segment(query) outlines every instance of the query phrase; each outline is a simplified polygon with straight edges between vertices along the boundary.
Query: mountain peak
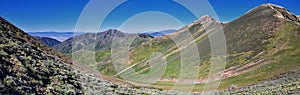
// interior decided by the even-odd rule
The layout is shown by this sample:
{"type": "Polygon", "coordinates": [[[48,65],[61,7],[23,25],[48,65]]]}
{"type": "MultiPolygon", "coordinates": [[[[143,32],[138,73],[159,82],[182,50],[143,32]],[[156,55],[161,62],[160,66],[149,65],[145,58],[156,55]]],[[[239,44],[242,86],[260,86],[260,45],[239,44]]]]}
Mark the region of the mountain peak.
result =
{"type": "Polygon", "coordinates": [[[199,23],[203,21],[215,21],[215,19],[208,15],[206,15],[199,18],[199,19],[195,21],[195,23],[199,23]]]}
{"type": "Polygon", "coordinates": [[[293,21],[297,23],[300,23],[299,19],[292,13],[288,10],[285,8],[281,6],[269,3],[265,3],[267,4],[263,4],[255,8],[255,9],[266,8],[267,6],[267,9],[271,9],[275,11],[276,12],[272,15],[275,17],[286,20],[291,21],[293,21]]]}
{"type": "Polygon", "coordinates": [[[200,17],[200,19],[207,19],[214,20],[212,17],[208,15],[203,15],[205,16],[200,17]]]}
{"type": "Polygon", "coordinates": [[[216,19],[214,19],[210,16],[208,15],[204,15],[206,16],[202,16],[198,21],[200,20],[201,21],[214,21],[216,19]]]}
{"type": "Polygon", "coordinates": [[[126,33],[124,33],[116,29],[111,29],[107,30],[103,32],[97,33],[99,35],[104,35],[104,37],[110,37],[111,35],[111,37],[115,36],[122,37],[126,35],[126,33]]]}
{"type": "Polygon", "coordinates": [[[120,30],[114,29],[109,29],[104,32],[113,32],[118,31],[120,30]]]}
{"type": "Polygon", "coordinates": [[[99,33],[102,34],[102,33],[109,34],[115,34],[124,33],[116,29],[109,29],[107,30],[99,33]]]}
{"type": "Polygon", "coordinates": [[[192,23],[193,24],[191,24],[187,26],[201,25],[205,23],[214,22],[220,22],[216,20],[212,17],[208,15],[205,15],[201,17],[197,20],[192,23]]]}
{"type": "Polygon", "coordinates": [[[285,8],[283,7],[275,4],[269,3],[264,3],[266,4],[262,4],[261,6],[265,6],[272,7],[285,8]]]}

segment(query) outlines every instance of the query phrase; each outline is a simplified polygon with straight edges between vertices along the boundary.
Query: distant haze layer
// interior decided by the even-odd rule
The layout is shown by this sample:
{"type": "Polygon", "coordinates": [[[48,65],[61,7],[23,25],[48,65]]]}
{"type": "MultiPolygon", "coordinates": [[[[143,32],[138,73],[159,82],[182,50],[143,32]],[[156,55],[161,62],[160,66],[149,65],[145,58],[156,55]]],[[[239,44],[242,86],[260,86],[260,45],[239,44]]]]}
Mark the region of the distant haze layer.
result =
{"type": "Polygon", "coordinates": [[[48,37],[61,41],[61,42],[66,40],[74,36],[75,35],[83,34],[81,33],[75,32],[77,33],[71,32],[28,32],[28,34],[30,34],[32,36],[47,37],[48,37]]]}

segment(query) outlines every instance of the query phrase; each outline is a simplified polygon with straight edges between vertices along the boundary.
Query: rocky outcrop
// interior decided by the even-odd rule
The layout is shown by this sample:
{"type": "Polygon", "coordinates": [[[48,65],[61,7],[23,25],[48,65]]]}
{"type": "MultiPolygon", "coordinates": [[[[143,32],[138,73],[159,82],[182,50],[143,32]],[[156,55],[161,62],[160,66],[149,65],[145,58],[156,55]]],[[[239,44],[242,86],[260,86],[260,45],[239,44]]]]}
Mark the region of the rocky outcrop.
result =
{"type": "Polygon", "coordinates": [[[268,3],[266,4],[260,5],[263,7],[268,7],[276,11],[276,12],[273,16],[284,19],[291,21],[293,21],[299,23],[300,23],[300,21],[294,14],[290,12],[285,8],[281,6],[276,5],[268,3]]]}

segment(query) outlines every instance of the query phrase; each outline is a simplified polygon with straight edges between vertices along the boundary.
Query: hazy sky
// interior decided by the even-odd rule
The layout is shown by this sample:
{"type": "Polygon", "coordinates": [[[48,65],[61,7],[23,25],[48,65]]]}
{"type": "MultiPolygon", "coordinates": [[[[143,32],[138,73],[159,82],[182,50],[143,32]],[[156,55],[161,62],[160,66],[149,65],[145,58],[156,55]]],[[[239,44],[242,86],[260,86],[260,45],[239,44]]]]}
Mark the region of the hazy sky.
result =
{"type": "MultiPolygon", "coordinates": [[[[27,32],[32,32],[55,31],[62,32],[73,31],[76,25],[79,16],[86,5],[88,4],[89,0],[1,0],[0,15],[11,22],[27,32]]],[[[128,0],[128,1],[116,8],[108,17],[104,22],[102,29],[113,28],[119,27],[123,30],[127,32],[136,32],[153,31],[166,30],[171,28],[173,29],[177,29],[198,19],[192,15],[179,5],[177,5],[168,0],[128,0]],[[177,14],[181,22],[176,19],[172,14],[177,14]],[[158,12],[156,11],[164,11],[169,13],[169,14],[158,12]],[[122,26],[118,25],[122,24],[122,26]],[[147,11],[149,12],[142,12],[147,11]]],[[[300,0],[209,0],[210,3],[215,10],[219,18],[222,22],[226,22],[231,21],[240,16],[251,9],[261,4],[267,3],[271,3],[276,4],[282,6],[286,8],[298,16],[300,13],[300,0]]],[[[194,0],[189,0],[190,3],[194,0]]]]}

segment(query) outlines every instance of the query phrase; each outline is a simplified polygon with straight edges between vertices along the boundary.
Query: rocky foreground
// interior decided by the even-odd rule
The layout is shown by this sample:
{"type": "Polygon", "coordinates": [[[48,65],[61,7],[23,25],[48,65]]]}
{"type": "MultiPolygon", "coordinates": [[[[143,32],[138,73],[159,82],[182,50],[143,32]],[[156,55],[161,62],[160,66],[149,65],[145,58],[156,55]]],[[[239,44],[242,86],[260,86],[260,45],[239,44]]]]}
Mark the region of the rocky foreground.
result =
{"type": "Polygon", "coordinates": [[[259,94],[268,95],[275,94],[292,95],[299,95],[300,93],[300,69],[299,68],[298,70],[288,73],[276,76],[264,82],[259,83],[254,85],[249,86],[231,90],[221,91],[215,94],[222,94],[220,95],[227,94],[240,94],[238,95],[259,94]]]}

